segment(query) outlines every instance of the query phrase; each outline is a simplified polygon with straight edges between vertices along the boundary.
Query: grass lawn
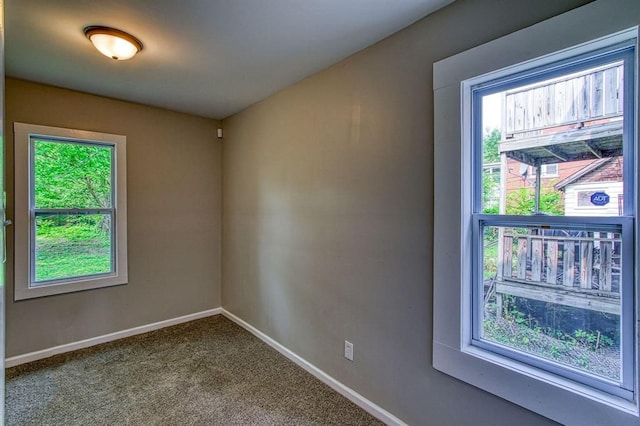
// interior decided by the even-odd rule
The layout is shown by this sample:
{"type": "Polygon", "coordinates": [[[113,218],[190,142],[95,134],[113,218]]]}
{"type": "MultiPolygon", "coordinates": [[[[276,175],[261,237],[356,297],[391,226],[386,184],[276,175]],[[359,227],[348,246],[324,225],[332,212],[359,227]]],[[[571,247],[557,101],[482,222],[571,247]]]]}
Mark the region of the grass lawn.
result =
{"type": "Polygon", "coordinates": [[[530,328],[523,324],[519,324],[514,321],[501,318],[490,317],[485,320],[484,329],[485,339],[531,354],[597,375],[612,380],[620,380],[621,360],[619,346],[612,344],[597,349],[592,346],[576,339],[557,339],[539,330],[530,328]]]}
{"type": "Polygon", "coordinates": [[[495,277],[497,271],[498,255],[498,246],[497,242],[492,244],[485,245],[484,250],[484,267],[483,271],[484,279],[489,279],[495,277]]]}
{"type": "Polygon", "coordinates": [[[68,227],[55,227],[39,233],[36,239],[36,281],[43,281],[56,279],[98,274],[111,272],[111,253],[110,240],[108,236],[84,229],[80,230],[76,229],[72,230],[68,227]],[[65,231],[63,236],[60,231],[65,231]],[[63,230],[54,228],[64,228],[63,230]]]}

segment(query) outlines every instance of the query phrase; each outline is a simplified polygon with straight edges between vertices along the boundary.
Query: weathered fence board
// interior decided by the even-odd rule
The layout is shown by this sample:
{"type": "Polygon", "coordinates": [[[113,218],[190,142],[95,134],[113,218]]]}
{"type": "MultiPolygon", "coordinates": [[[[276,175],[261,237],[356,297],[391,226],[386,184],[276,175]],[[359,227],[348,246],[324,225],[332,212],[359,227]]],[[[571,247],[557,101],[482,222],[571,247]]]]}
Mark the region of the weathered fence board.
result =
{"type": "Polygon", "coordinates": [[[592,96],[593,96],[592,105],[592,114],[596,116],[600,116],[604,114],[603,101],[603,92],[604,82],[603,78],[604,74],[602,71],[599,71],[593,74],[594,89],[592,96]]]}
{"type": "Polygon", "coordinates": [[[557,284],[558,255],[558,241],[548,241],[547,246],[546,269],[546,282],[549,284],[557,284]]]}
{"type": "Polygon", "coordinates": [[[528,239],[521,236],[518,241],[518,252],[517,277],[520,279],[526,279],[527,255],[528,239]]]}
{"type": "Polygon", "coordinates": [[[580,257],[580,288],[587,289],[591,288],[592,274],[593,250],[593,243],[589,241],[582,241],[580,244],[580,257]]]}
{"type": "Polygon", "coordinates": [[[600,242],[600,261],[599,282],[599,286],[601,290],[606,291],[612,291],[612,242],[600,242]]]}
{"type": "Polygon", "coordinates": [[[542,286],[523,286],[520,284],[512,282],[499,282],[495,285],[497,294],[509,294],[520,297],[556,304],[570,306],[618,315],[620,314],[620,303],[619,299],[608,297],[600,297],[596,295],[588,294],[581,294],[575,291],[562,288],[553,291],[542,286]]]}
{"type": "Polygon", "coordinates": [[[565,241],[563,248],[564,252],[563,263],[563,285],[569,287],[573,287],[575,276],[574,272],[575,272],[574,266],[575,256],[575,241],[565,241]]]}
{"type": "Polygon", "coordinates": [[[605,114],[612,114],[616,113],[617,109],[618,102],[617,97],[618,90],[617,79],[617,69],[615,68],[604,70],[605,90],[605,114]]]}
{"type": "Polygon", "coordinates": [[[502,267],[503,272],[502,276],[508,278],[512,277],[512,257],[513,241],[513,237],[509,236],[504,236],[503,255],[503,269],[502,267]]]}
{"type": "Polygon", "coordinates": [[[622,94],[619,89],[622,85],[623,71],[622,65],[615,65],[587,73],[526,88],[509,92],[505,95],[506,125],[506,134],[513,138],[529,137],[546,128],[564,125],[568,123],[576,123],[623,114],[623,103],[622,94]]]}
{"type": "Polygon", "coordinates": [[[540,281],[542,273],[542,262],[543,258],[542,253],[542,240],[539,238],[532,238],[531,245],[531,281],[540,281]]]}

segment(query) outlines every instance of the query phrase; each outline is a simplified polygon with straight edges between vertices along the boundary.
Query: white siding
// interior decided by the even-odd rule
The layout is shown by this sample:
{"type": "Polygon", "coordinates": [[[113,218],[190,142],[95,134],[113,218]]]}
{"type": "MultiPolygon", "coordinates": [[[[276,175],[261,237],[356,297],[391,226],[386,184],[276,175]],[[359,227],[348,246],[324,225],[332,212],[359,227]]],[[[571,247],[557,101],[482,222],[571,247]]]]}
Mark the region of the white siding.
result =
{"type": "Polygon", "coordinates": [[[619,216],[619,211],[618,201],[619,195],[623,195],[623,186],[622,182],[592,182],[590,183],[583,183],[567,185],[565,195],[565,215],[578,216],[619,216]],[[604,206],[596,206],[592,204],[585,206],[578,205],[578,193],[583,191],[594,192],[604,192],[610,196],[610,202],[604,206]]]}

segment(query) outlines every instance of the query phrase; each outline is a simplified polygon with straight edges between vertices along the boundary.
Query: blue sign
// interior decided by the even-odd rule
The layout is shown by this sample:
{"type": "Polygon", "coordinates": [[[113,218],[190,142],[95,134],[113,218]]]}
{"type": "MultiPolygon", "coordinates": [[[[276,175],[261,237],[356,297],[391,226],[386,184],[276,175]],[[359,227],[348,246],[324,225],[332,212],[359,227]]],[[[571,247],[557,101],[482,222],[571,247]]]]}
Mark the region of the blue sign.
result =
{"type": "Polygon", "coordinates": [[[600,206],[604,206],[610,202],[610,196],[604,192],[596,192],[591,195],[590,200],[593,205],[600,206]]]}

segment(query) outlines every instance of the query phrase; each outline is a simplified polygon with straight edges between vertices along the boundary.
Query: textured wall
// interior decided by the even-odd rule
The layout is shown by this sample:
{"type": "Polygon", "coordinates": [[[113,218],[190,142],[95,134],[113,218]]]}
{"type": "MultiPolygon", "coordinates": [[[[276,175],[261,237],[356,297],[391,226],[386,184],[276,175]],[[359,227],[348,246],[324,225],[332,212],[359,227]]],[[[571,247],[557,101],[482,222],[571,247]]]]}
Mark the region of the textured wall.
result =
{"type": "MultiPolygon", "coordinates": [[[[12,356],[196,312],[220,306],[221,212],[221,145],[216,136],[217,122],[197,117],[18,80],[6,79],[6,117],[9,217],[12,218],[13,180],[11,173],[13,154],[12,125],[14,121],[127,135],[129,285],[13,302],[13,258],[8,259],[6,324],[6,356],[12,356]]],[[[9,226],[8,252],[12,253],[13,233],[9,226]]]]}
{"type": "Polygon", "coordinates": [[[431,369],[432,303],[433,207],[433,122],[432,64],[436,61],[530,25],[588,2],[579,0],[460,0],[381,42],[223,121],[226,136],[223,145],[223,306],[351,388],[411,424],[541,424],[547,420],[431,369]],[[355,363],[347,362],[342,355],[345,338],[355,344],[355,363]]]}

